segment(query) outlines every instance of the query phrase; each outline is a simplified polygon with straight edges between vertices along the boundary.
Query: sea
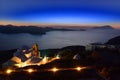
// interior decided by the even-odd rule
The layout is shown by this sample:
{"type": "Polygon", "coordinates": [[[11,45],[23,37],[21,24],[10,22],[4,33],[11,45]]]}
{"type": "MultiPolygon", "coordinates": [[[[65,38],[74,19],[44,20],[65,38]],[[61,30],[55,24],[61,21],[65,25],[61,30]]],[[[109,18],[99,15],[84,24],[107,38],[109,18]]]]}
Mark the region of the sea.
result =
{"type": "Polygon", "coordinates": [[[21,48],[21,47],[26,45],[27,46],[32,47],[33,44],[36,43],[39,45],[39,49],[53,49],[60,48],[68,46],[78,45],[82,45],[85,46],[91,44],[89,43],[94,43],[98,42],[103,43],[107,42],[108,40],[117,36],[120,36],[120,30],[116,29],[88,29],[85,31],[52,31],[45,33],[47,34],[41,35],[32,35],[28,33],[11,34],[6,34],[0,33],[0,50],[6,50],[17,49],[21,48]]]}

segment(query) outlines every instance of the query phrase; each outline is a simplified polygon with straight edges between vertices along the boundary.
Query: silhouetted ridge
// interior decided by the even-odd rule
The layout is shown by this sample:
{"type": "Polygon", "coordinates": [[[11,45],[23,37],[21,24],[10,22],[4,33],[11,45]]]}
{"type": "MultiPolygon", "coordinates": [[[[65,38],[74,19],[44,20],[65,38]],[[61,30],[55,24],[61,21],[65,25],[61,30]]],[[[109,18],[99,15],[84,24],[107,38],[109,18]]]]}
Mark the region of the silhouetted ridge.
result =
{"type": "Polygon", "coordinates": [[[10,34],[21,33],[27,33],[31,34],[40,35],[44,34],[49,31],[75,31],[77,30],[63,28],[57,29],[58,28],[46,27],[30,26],[17,26],[9,25],[3,26],[5,25],[0,25],[0,33],[10,34]]]}
{"type": "Polygon", "coordinates": [[[106,26],[94,27],[94,29],[115,29],[113,27],[109,25],[104,25],[106,26]]]}
{"type": "Polygon", "coordinates": [[[120,36],[118,36],[113,38],[109,40],[108,39],[108,43],[107,41],[106,44],[115,45],[120,45],[120,36]]]}

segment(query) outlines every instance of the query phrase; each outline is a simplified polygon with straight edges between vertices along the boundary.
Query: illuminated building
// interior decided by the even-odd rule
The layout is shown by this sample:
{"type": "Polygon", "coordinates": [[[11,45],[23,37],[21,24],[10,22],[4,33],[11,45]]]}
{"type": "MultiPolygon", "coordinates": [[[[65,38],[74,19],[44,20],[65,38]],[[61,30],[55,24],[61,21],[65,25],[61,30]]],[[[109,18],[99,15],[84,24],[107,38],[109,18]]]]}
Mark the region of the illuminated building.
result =
{"type": "Polygon", "coordinates": [[[30,48],[26,46],[24,46],[16,52],[14,54],[12,58],[3,64],[2,63],[3,68],[8,67],[13,67],[17,66],[18,67],[22,67],[26,66],[39,64],[39,63],[45,59],[42,60],[40,57],[40,54],[39,49],[37,44],[35,44],[31,47],[33,48],[30,48]]]}

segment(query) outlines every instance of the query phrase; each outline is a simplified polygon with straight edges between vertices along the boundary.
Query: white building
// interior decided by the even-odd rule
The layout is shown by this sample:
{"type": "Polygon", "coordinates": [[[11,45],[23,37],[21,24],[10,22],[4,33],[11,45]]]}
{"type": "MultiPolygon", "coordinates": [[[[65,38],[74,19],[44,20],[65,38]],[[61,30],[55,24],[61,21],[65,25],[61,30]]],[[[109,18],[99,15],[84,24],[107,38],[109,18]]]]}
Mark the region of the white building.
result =
{"type": "Polygon", "coordinates": [[[20,49],[16,51],[18,52],[15,52],[12,58],[6,62],[2,64],[3,68],[8,67],[15,67],[15,66],[19,67],[23,67],[29,65],[31,65],[40,64],[42,60],[40,57],[40,52],[39,52],[37,44],[34,44],[32,48],[28,48],[27,46],[24,46],[20,49]]]}

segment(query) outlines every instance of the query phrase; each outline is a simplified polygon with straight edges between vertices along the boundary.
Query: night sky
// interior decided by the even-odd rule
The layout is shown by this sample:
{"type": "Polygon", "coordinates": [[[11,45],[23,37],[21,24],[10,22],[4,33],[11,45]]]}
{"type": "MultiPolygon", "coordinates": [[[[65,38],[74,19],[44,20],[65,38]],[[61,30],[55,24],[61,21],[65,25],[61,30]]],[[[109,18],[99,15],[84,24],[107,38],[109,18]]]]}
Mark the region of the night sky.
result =
{"type": "Polygon", "coordinates": [[[75,24],[86,25],[91,24],[89,25],[99,24],[97,25],[103,24],[108,25],[108,24],[116,26],[119,28],[120,28],[120,27],[118,27],[120,23],[120,0],[0,0],[0,22],[4,24],[8,22],[28,23],[35,23],[33,24],[42,23],[59,24],[75,24]]]}

